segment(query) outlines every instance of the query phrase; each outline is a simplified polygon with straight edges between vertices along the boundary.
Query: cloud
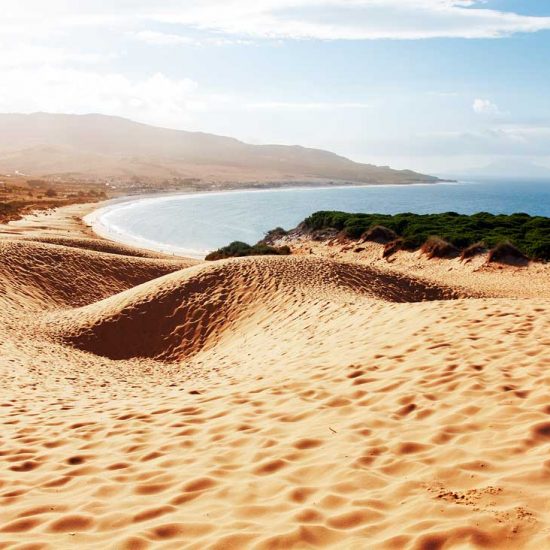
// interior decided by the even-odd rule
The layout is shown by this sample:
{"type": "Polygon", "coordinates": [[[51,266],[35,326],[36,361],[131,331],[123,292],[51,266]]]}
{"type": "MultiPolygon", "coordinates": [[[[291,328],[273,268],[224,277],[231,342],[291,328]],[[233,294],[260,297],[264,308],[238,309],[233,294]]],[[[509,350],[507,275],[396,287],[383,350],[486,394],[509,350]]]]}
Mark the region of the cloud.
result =
{"type": "MultiPolygon", "coordinates": [[[[140,77],[131,77],[119,72],[101,70],[95,67],[81,68],[69,68],[62,63],[38,67],[22,65],[18,66],[0,64],[4,86],[0,88],[0,112],[65,112],[82,114],[92,112],[121,116],[148,123],[177,128],[192,126],[200,113],[228,112],[235,113],[247,111],[284,111],[313,113],[340,110],[368,109],[370,104],[359,102],[315,101],[317,102],[255,100],[254,98],[216,93],[200,89],[198,83],[188,78],[174,78],[160,72],[140,77]]],[[[53,60],[60,60],[64,57],[60,55],[53,60]]]]}
{"type": "Polygon", "coordinates": [[[134,33],[132,36],[141,41],[154,45],[164,46],[193,45],[197,45],[199,42],[194,38],[186,36],[147,30],[143,30],[134,33]]]}
{"type": "MultiPolygon", "coordinates": [[[[93,0],[81,0],[78,4],[62,0],[26,0],[24,8],[13,1],[4,6],[0,32],[17,32],[30,28],[43,33],[54,27],[66,29],[87,26],[118,27],[151,33],[147,28],[152,22],[182,25],[199,30],[240,37],[335,40],[414,39],[443,37],[466,38],[498,38],[516,33],[533,32],[550,29],[550,17],[522,15],[514,12],[486,8],[484,0],[254,0],[170,0],[154,3],[149,0],[114,0],[110,2],[93,0]]],[[[167,38],[155,37],[172,43],[177,40],[177,34],[172,34],[167,38]]],[[[154,40],[153,35],[149,34],[149,39],[154,40]]]]}
{"type": "Polygon", "coordinates": [[[147,16],[161,22],[175,22],[197,28],[237,35],[243,35],[262,38],[316,39],[327,40],[414,39],[443,37],[468,38],[496,38],[519,32],[534,32],[550,28],[550,17],[525,16],[509,11],[501,11],[483,8],[484,2],[473,0],[274,0],[229,0],[222,2],[215,0],[185,2],[185,9],[178,9],[177,2],[172,2],[167,8],[150,11],[147,16]]]}
{"type": "Polygon", "coordinates": [[[498,131],[500,134],[512,142],[524,144],[528,144],[534,142],[544,141],[547,147],[550,146],[550,126],[534,126],[514,125],[502,126],[498,131]]]}
{"type": "MultiPolygon", "coordinates": [[[[257,43],[268,40],[351,40],[455,38],[501,38],[517,33],[529,33],[550,29],[550,17],[522,15],[511,10],[487,9],[498,2],[475,0],[167,0],[160,2],[144,0],[25,0],[21,2],[5,2],[0,20],[0,111],[104,112],[171,127],[199,128],[230,133],[248,125],[247,133],[262,136],[269,131],[283,137],[292,132],[305,142],[316,133],[309,130],[329,118],[340,119],[347,115],[350,125],[362,123],[360,109],[369,109],[368,103],[347,101],[340,83],[324,95],[320,92],[313,98],[284,90],[293,83],[273,83],[278,92],[270,97],[256,97],[252,88],[237,97],[202,89],[192,80],[179,76],[185,68],[169,49],[257,43]],[[313,126],[288,124],[294,113],[304,112],[313,126]],[[149,74],[149,67],[158,61],[167,73],[149,74]],[[137,57],[145,47],[152,49],[143,59],[137,57]],[[161,58],[169,54],[174,63],[164,64],[161,58]],[[338,117],[328,117],[324,114],[337,110],[338,117]],[[221,110],[228,116],[208,115],[221,110]],[[143,45],[136,49],[136,40],[143,45]]],[[[420,155],[431,154],[453,155],[464,151],[506,154],[519,151],[537,155],[550,148],[548,128],[505,127],[435,136],[407,134],[407,115],[397,121],[390,105],[386,111],[373,109],[370,113],[377,122],[363,131],[356,130],[353,139],[367,150],[390,156],[401,150],[420,155]],[[402,130],[392,135],[392,125],[402,125],[402,130]]],[[[478,97],[470,107],[480,117],[472,126],[478,128],[510,120],[490,98],[478,97]]],[[[452,117],[449,124],[429,116],[414,128],[446,127],[463,131],[473,117],[452,117]]],[[[207,78],[221,87],[229,72],[223,68],[220,78],[207,78]]],[[[367,96],[378,101],[375,90],[367,96]]],[[[327,144],[337,138],[328,135],[327,144]]],[[[458,94],[450,90],[442,96],[458,94]]]]}
{"type": "Polygon", "coordinates": [[[167,126],[187,124],[191,113],[205,109],[209,97],[200,93],[197,83],[189,79],[172,79],[161,73],[157,73],[140,79],[133,79],[119,73],[108,73],[48,66],[35,70],[24,68],[2,70],[2,79],[5,85],[0,90],[0,112],[32,112],[37,111],[79,113],[87,113],[91,111],[133,118],[145,122],[168,125],[167,126]],[[15,89],[17,93],[10,92],[15,89]]]}
{"type": "Polygon", "coordinates": [[[477,114],[484,115],[497,115],[502,114],[500,110],[497,105],[488,99],[476,98],[473,103],[472,107],[473,111],[477,114]]]}
{"type": "Polygon", "coordinates": [[[227,38],[220,36],[201,36],[201,38],[194,37],[181,34],[166,33],[162,32],[147,30],[142,30],[131,34],[136,39],[151,45],[164,46],[198,46],[211,45],[216,46],[239,45],[247,45],[253,43],[249,40],[232,38],[227,38]]]}

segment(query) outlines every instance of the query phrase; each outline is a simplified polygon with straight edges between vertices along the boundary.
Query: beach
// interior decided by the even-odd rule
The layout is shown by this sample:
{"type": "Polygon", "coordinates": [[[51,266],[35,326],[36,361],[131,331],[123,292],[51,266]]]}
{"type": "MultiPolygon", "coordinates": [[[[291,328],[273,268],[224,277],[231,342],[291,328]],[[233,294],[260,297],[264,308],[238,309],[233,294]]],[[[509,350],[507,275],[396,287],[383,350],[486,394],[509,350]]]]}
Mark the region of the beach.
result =
{"type": "Polygon", "coordinates": [[[499,214],[526,212],[541,216],[550,216],[550,188],[542,181],[512,181],[501,182],[489,181],[429,184],[314,187],[219,191],[126,197],[109,203],[93,212],[85,218],[96,234],[129,245],[184,257],[204,258],[207,254],[236,240],[252,244],[263,238],[266,232],[280,226],[290,231],[315,211],[331,211],[379,213],[393,214],[403,212],[431,214],[453,210],[459,213],[472,214],[483,211],[499,214]]]}
{"type": "MultiPolygon", "coordinates": [[[[166,237],[168,242],[162,242],[162,238],[155,240],[154,235],[146,236],[147,228],[139,227],[127,227],[127,219],[136,219],[141,222],[148,221],[156,210],[166,205],[171,206],[175,204],[180,208],[190,201],[192,210],[197,205],[197,201],[210,200],[216,197],[225,203],[239,196],[260,198],[267,197],[266,202],[271,203],[272,196],[284,196],[294,192],[310,194],[321,191],[341,192],[345,190],[358,190],[369,188],[388,189],[403,189],[401,184],[324,185],[316,182],[309,185],[298,185],[277,187],[229,189],[199,192],[174,192],[125,196],[107,201],[84,216],[83,220],[93,233],[99,237],[133,247],[159,252],[173,256],[202,259],[213,250],[212,246],[195,247],[178,245],[173,241],[182,236],[173,234],[178,219],[163,220],[164,223],[154,223],[151,227],[167,226],[171,228],[166,237]],[[121,223],[118,221],[122,213],[121,223]],[[124,212],[128,213],[125,220],[124,212]]],[[[234,228],[238,225],[247,227],[240,217],[243,213],[237,209],[238,224],[233,219],[228,225],[234,228]]],[[[410,183],[408,187],[425,187],[433,185],[426,183],[410,183]]],[[[201,220],[207,223],[211,233],[215,224],[208,223],[208,216],[201,220]]],[[[184,234],[190,232],[189,223],[184,223],[184,234]]],[[[252,235],[256,240],[264,235],[260,232],[252,235]]],[[[188,219],[189,212],[184,212],[184,219],[188,219]]],[[[227,232],[223,231],[223,239],[227,239],[227,232]]],[[[447,185],[455,185],[455,181],[447,185]]]]}
{"type": "Polygon", "coordinates": [[[542,548],[550,546],[549,489],[550,280],[547,263],[523,267],[487,265],[481,260],[428,260],[417,253],[399,252],[391,262],[382,259],[380,245],[370,244],[360,252],[305,240],[295,243],[289,257],[255,257],[206,262],[140,249],[101,238],[82,222],[98,205],[73,205],[0,226],[0,365],[2,441],[0,469],[0,548],[224,549],[327,548],[349,549],[542,548]]]}

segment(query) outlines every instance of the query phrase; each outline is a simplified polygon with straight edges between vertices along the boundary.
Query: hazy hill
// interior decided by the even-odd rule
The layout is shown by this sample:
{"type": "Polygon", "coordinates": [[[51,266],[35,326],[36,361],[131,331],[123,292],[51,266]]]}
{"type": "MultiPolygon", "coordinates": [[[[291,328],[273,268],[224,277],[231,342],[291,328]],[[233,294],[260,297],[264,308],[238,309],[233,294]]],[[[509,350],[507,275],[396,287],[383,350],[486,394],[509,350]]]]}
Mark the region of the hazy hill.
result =
{"type": "Polygon", "coordinates": [[[195,177],[207,180],[221,181],[327,179],[379,183],[436,182],[437,178],[410,171],[357,163],[327,151],[296,146],[268,145],[250,145],[236,139],[202,133],[174,130],[150,126],[121,118],[94,114],[76,115],[36,113],[27,115],[19,114],[0,114],[0,173],[18,171],[35,176],[71,175],[75,177],[128,179],[134,177],[158,180],[175,177],[195,177]]]}

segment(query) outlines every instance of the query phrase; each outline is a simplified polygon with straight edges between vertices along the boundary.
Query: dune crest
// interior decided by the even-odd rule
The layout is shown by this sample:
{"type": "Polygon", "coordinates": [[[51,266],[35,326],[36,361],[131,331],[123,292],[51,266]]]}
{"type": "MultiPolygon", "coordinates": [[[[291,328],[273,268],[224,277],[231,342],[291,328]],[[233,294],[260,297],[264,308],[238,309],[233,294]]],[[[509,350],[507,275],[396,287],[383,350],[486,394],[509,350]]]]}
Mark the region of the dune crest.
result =
{"type": "Polygon", "coordinates": [[[0,242],[0,288],[2,292],[2,301],[15,304],[24,308],[48,309],[65,306],[74,307],[91,303],[144,282],[182,268],[190,262],[185,262],[145,258],[85,250],[79,247],[45,243],[38,241],[23,241],[3,239],[0,242]]]}

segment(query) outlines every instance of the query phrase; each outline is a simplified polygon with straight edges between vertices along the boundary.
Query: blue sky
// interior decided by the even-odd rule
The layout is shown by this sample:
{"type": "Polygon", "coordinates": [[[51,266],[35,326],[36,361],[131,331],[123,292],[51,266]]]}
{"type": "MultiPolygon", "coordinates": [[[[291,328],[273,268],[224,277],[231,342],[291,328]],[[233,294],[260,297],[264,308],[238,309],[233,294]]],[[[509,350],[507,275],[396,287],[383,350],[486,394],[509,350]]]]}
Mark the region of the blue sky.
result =
{"type": "Polygon", "coordinates": [[[83,0],[77,4],[66,0],[24,0],[5,9],[0,25],[0,112],[99,112],[118,115],[157,125],[229,135],[254,143],[289,143],[326,148],[361,161],[442,173],[483,165],[502,158],[519,158],[550,166],[550,3],[539,0],[260,0],[166,0],[162,3],[140,0],[83,0]]]}

